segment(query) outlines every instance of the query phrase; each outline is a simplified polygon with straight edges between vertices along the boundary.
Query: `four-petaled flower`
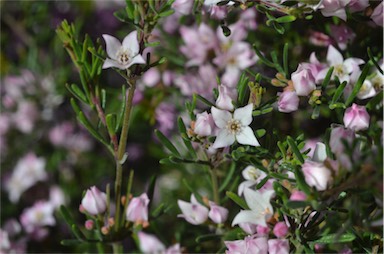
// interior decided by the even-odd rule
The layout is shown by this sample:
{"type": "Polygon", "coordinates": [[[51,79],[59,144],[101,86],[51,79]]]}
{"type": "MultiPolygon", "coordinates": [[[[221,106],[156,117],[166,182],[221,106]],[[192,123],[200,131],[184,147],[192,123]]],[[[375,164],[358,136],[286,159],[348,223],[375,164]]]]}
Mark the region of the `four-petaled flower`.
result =
{"type": "Polygon", "coordinates": [[[240,108],[236,109],[233,114],[228,111],[218,109],[214,107],[211,108],[211,112],[216,126],[220,129],[213,145],[214,149],[226,147],[232,144],[236,141],[241,144],[246,145],[256,146],[260,146],[252,130],[249,126],[252,121],[252,113],[253,105],[249,103],[247,106],[240,108]]]}
{"type": "Polygon", "coordinates": [[[109,57],[105,61],[103,65],[103,69],[114,67],[124,70],[135,64],[144,64],[146,63],[143,57],[139,53],[140,48],[139,43],[137,39],[137,31],[133,31],[125,37],[122,43],[114,37],[103,33],[103,37],[106,42],[106,50],[109,57]]]}

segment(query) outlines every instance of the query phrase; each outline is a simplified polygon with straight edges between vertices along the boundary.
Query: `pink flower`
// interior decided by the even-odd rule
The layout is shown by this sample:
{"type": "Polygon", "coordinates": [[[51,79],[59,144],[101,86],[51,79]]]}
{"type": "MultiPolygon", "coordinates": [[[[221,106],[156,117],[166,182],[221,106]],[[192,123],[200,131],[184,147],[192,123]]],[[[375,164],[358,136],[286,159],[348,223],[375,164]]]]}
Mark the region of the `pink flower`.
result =
{"type": "Polygon", "coordinates": [[[20,218],[21,223],[27,233],[33,233],[35,230],[44,226],[52,226],[56,224],[56,223],[55,219],[53,215],[54,211],[54,208],[52,204],[48,202],[42,201],[38,201],[31,207],[24,210],[20,218]]]}
{"type": "Polygon", "coordinates": [[[351,0],[348,6],[350,11],[352,12],[356,12],[365,10],[369,5],[369,0],[351,0]]]}
{"type": "Polygon", "coordinates": [[[288,254],[289,252],[289,243],[287,239],[272,239],[268,240],[268,248],[269,254],[288,254]]]}
{"type": "Polygon", "coordinates": [[[89,214],[94,215],[100,214],[104,212],[106,210],[107,206],[107,198],[106,194],[102,192],[94,186],[93,186],[89,189],[88,189],[85,195],[82,200],[81,204],[83,207],[89,214]]]}
{"type": "Polygon", "coordinates": [[[148,205],[150,201],[146,193],[142,193],[139,197],[132,198],[132,199],[129,203],[126,213],[126,218],[128,221],[137,222],[147,222],[148,220],[148,205]]]}
{"type": "Polygon", "coordinates": [[[109,58],[106,59],[103,65],[103,69],[114,67],[124,70],[135,64],[144,64],[146,63],[143,57],[139,54],[140,50],[139,43],[137,37],[137,31],[133,31],[125,37],[122,43],[114,37],[109,35],[103,34],[103,37],[106,43],[106,50],[109,58]]]}
{"type": "Polygon", "coordinates": [[[191,198],[191,203],[186,202],[181,200],[178,200],[178,205],[182,212],[182,214],[179,214],[178,217],[183,218],[188,222],[194,225],[196,225],[203,224],[208,218],[209,209],[200,204],[196,199],[192,193],[191,198]]]}
{"type": "Polygon", "coordinates": [[[268,252],[268,247],[267,238],[263,237],[261,237],[247,236],[244,240],[230,241],[224,241],[225,244],[227,248],[226,254],[240,254],[238,253],[245,254],[267,254],[268,252]]]}
{"type": "Polygon", "coordinates": [[[310,69],[308,68],[304,65],[299,64],[298,68],[297,69],[291,76],[294,87],[297,95],[300,96],[308,96],[312,91],[316,89],[315,79],[310,69]]]}
{"type": "Polygon", "coordinates": [[[208,214],[209,217],[214,223],[219,224],[223,223],[227,220],[228,214],[228,209],[227,209],[224,207],[216,205],[214,202],[209,201],[210,209],[209,213],[208,214]]]}
{"type": "Polygon", "coordinates": [[[370,117],[364,106],[360,106],[354,103],[353,103],[352,107],[346,109],[343,120],[345,126],[355,131],[358,131],[368,129],[369,125],[370,117]]]}
{"type": "Polygon", "coordinates": [[[280,94],[278,102],[278,110],[281,112],[288,113],[293,112],[297,110],[299,106],[299,98],[295,91],[285,91],[284,92],[280,94]]]}
{"type": "Polygon", "coordinates": [[[27,134],[32,132],[33,129],[36,121],[39,115],[37,108],[35,104],[35,103],[28,101],[21,101],[18,106],[17,112],[13,115],[12,114],[12,119],[14,126],[22,132],[27,134]]]}
{"type": "Polygon", "coordinates": [[[85,228],[88,230],[92,230],[94,227],[94,221],[92,220],[86,220],[85,223],[85,228]]]}
{"type": "Polygon", "coordinates": [[[140,231],[139,233],[138,231],[138,236],[140,244],[139,249],[140,247],[141,252],[146,253],[163,253],[165,249],[165,247],[163,243],[156,237],[153,235],[145,233],[140,231]]]}
{"type": "Polygon", "coordinates": [[[315,187],[317,190],[322,191],[326,190],[328,184],[331,180],[331,171],[322,163],[307,160],[302,166],[302,170],[305,178],[306,183],[310,186],[315,187]]]}
{"type": "Polygon", "coordinates": [[[205,110],[205,112],[197,114],[196,116],[196,120],[194,128],[194,132],[198,135],[203,137],[205,136],[209,136],[213,134],[215,127],[215,126],[212,115],[208,113],[205,110]]]}
{"type": "Polygon", "coordinates": [[[186,0],[175,0],[172,4],[172,6],[171,7],[177,12],[184,15],[187,15],[191,13],[193,8],[194,1],[186,0]]]}
{"type": "Polygon", "coordinates": [[[345,8],[348,4],[351,1],[349,0],[323,0],[322,3],[322,7],[321,12],[325,17],[336,16],[345,21],[346,21],[347,18],[345,8]]]}
{"type": "Polygon", "coordinates": [[[307,196],[304,192],[300,191],[296,191],[298,190],[294,191],[293,191],[290,197],[290,200],[293,201],[305,201],[307,198],[307,196]]]}
{"type": "Polygon", "coordinates": [[[331,34],[337,43],[340,49],[345,50],[347,46],[347,43],[353,40],[356,36],[352,29],[345,25],[341,25],[337,26],[335,25],[331,25],[331,34]]]}
{"type": "Polygon", "coordinates": [[[350,145],[355,137],[355,134],[353,130],[344,128],[343,126],[338,126],[333,128],[332,128],[330,136],[329,146],[330,144],[331,151],[337,155],[344,153],[344,145],[342,141],[343,140],[345,140],[350,145]]]}
{"type": "Polygon", "coordinates": [[[383,26],[383,14],[384,2],[381,2],[374,10],[372,14],[371,13],[371,18],[375,23],[375,24],[379,26],[383,26]]]}
{"type": "Polygon", "coordinates": [[[254,235],[257,231],[259,234],[258,230],[259,226],[255,224],[251,223],[247,223],[248,222],[244,223],[240,223],[238,224],[241,229],[245,232],[250,235],[254,235]]]}
{"type": "Polygon", "coordinates": [[[161,78],[159,70],[156,68],[151,68],[148,70],[143,74],[142,81],[145,85],[149,87],[153,87],[159,83],[161,78]]]}
{"type": "Polygon", "coordinates": [[[331,38],[327,35],[323,33],[315,31],[312,31],[310,34],[309,41],[314,45],[324,47],[329,46],[331,43],[331,38]]]}
{"type": "Polygon", "coordinates": [[[227,111],[218,109],[214,107],[211,107],[211,112],[216,126],[220,129],[212,148],[221,148],[226,147],[232,145],[236,141],[241,144],[246,145],[256,146],[260,146],[260,145],[255,136],[252,129],[248,126],[252,123],[252,115],[253,105],[249,103],[247,106],[236,109],[233,114],[227,111]]]}
{"type": "Polygon", "coordinates": [[[219,95],[216,101],[216,105],[218,108],[230,111],[232,111],[234,108],[232,101],[235,101],[237,97],[237,90],[235,89],[228,88],[228,87],[224,85],[220,85],[219,88],[219,95]]]}
{"type": "Polygon", "coordinates": [[[288,227],[285,222],[279,222],[277,223],[276,223],[273,229],[273,232],[275,236],[279,238],[284,237],[287,235],[288,231],[288,227]]]}

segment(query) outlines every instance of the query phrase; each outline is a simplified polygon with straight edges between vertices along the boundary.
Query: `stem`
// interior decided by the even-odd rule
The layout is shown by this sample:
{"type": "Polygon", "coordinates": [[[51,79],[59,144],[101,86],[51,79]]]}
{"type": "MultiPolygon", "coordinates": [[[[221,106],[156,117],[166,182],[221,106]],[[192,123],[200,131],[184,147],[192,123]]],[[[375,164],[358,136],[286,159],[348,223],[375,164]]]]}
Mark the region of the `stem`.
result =
{"type": "Polygon", "coordinates": [[[122,130],[118,150],[116,161],[116,171],[115,188],[116,202],[115,225],[115,230],[118,231],[120,223],[121,191],[122,181],[122,168],[123,160],[126,148],[129,127],[129,123],[132,106],[132,102],[135,88],[135,83],[127,82],[130,86],[128,89],[128,95],[126,99],[126,105],[125,109],[122,130]]]}
{"type": "Polygon", "coordinates": [[[118,254],[123,253],[123,249],[121,244],[119,243],[114,243],[112,244],[113,252],[114,254],[118,254]]]}
{"type": "Polygon", "coordinates": [[[213,192],[214,202],[218,205],[220,205],[219,191],[218,186],[217,173],[216,168],[212,168],[210,172],[211,173],[211,177],[213,192]]]}

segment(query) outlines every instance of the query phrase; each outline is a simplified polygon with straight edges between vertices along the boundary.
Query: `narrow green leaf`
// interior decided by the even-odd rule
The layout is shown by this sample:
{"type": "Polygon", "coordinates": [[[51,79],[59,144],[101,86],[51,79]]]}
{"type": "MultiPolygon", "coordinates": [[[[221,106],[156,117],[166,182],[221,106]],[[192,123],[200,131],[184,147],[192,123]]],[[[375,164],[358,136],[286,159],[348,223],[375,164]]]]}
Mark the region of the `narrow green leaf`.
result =
{"type": "Polygon", "coordinates": [[[245,102],[245,99],[248,85],[247,87],[247,84],[249,79],[248,78],[245,74],[246,73],[242,73],[242,75],[241,75],[237,86],[238,88],[238,101],[242,106],[245,102]]]}
{"type": "Polygon", "coordinates": [[[314,107],[311,117],[311,119],[317,119],[319,117],[320,113],[320,106],[318,105],[314,107]]]}
{"type": "Polygon", "coordinates": [[[116,115],[114,114],[107,114],[106,117],[106,121],[108,132],[113,135],[115,134],[116,124],[116,115]]]}
{"type": "Polygon", "coordinates": [[[358,79],[350,95],[347,99],[345,103],[346,107],[350,106],[360,90],[363,84],[365,79],[368,74],[370,67],[370,62],[368,62],[364,67],[361,74],[358,79]]]}
{"type": "Polygon", "coordinates": [[[196,152],[191,143],[189,139],[187,134],[187,130],[184,123],[182,118],[180,116],[178,119],[178,127],[180,132],[182,136],[182,139],[185,145],[188,150],[188,151],[192,158],[196,158],[197,156],[196,152]]]}
{"type": "Polygon", "coordinates": [[[311,204],[309,202],[301,201],[287,201],[285,205],[289,208],[292,209],[304,208],[305,207],[311,204]]]}
{"type": "Polygon", "coordinates": [[[381,91],[367,103],[366,107],[368,110],[372,110],[376,108],[375,107],[379,106],[380,104],[383,100],[383,91],[381,91]]]}
{"type": "Polygon", "coordinates": [[[162,17],[166,17],[172,15],[175,11],[173,9],[169,9],[169,10],[159,13],[159,16],[162,17]]]}
{"type": "Polygon", "coordinates": [[[304,176],[301,170],[297,168],[295,168],[295,176],[296,182],[300,190],[304,191],[307,195],[310,195],[311,193],[311,189],[306,182],[304,178],[304,176]]]}
{"type": "Polygon", "coordinates": [[[214,105],[216,104],[212,103],[203,97],[197,94],[194,94],[193,96],[198,99],[205,104],[211,107],[212,106],[216,106],[214,105]]]}
{"type": "Polygon", "coordinates": [[[261,138],[262,137],[266,134],[266,130],[264,129],[257,129],[255,133],[257,138],[261,138]]]}
{"type": "Polygon", "coordinates": [[[63,205],[61,205],[60,208],[60,212],[64,219],[66,223],[70,226],[75,223],[70,213],[67,208],[63,205]]]}
{"type": "Polygon", "coordinates": [[[375,58],[374,58],[372,53],[370,47],[368,47],[367,50],[368,55],[370,59],[373,63],[379,72],[383,75],[384,75],[384,71],[383,71],[378,63],[375,58]]]}
{"type": "Polygon", "coordinates": [[[289,44],[287,43],[284,44],[283,53],[283,66],[285,74],[285,76],[288,76],[289,71],[288,60],[288,56],[289,44]]]}
{"type": "Polygon", "coordinates": [[[61,243],[60,241],[61,245],[68,246],[73,246],[77,245],[84,244],[84,241],[83,241],[76,239],[64,239],[66,240],[62,240],[61,243]]]}
{"type": "Polygon", "coordinates": [[[256,188],[257,190],[263,187],[265,184],[270,178],[268,176],[266,177],[261,181],[259,181],[261,182],[257,184],[256,188]]]}
{"type": "Polygon", "coordinates": [[[111,147],[109,145],[104,139],[91,124],[86,117],[83,112],[80,111],[78,115],[77,116],[78,121],[83,124],[84,127],[98,140],[109,148],[111,147]]]}
{"type": "Polygon", "coordinates": [[[288,136],[287,139],[287,141],[292,151],[298,160],[302,163],[304,163],[304,158],[303,158],[301,153],[297,146],[295,141],[291,138],[293,137],[288,136]]]}
{"type": "Polygon", "coordinates": [[[284,159],[284,161],[286,157],[286,153],[287,153],[285,148],[282,142],[280,141],[278,141],[277,144],[280,151],[282,155],[282,156],[284,159]]]}
{"type": "Polygon", "coordinates": [[[117,119],[117,123],[116,125],[115,132],[119,132],[118,131],[121,127],[121,125],[123,121],[124,114],[126,105],[126,87],[127,86],[123,85],[121,94],[122,96],[120,110],[119,115],[117,119]]]}
{"type": "Polygon", "coordinates": [[[83,234],[76,224],[72,224],[71,227],[73,233],[78,240],[85,240],[85,238],[83,234]]]}
{"type": "Polygon", "coordinates": [[[333,73],[334,69],[333,65],[328,71],[322,83],[321,88],[322,91],[326,91],[325,90],[329,83],[333,73]]]}
{"type": "Polygon", "coordinates": [[[158,138],[165,147],[173,154],[180,157],[181,156],[177,149],[176,148],[161,131],[157,130],[155,130],[155,133],[158,138]]]}
{"type": "Polygon", "coordinates": [[[285,28],[281,25],[279,23],[273,22],[273,26],[278,33],[280,34],[284,34],[285,32],[285,28]]]}
{"type": "Polygon", "coordinates": [[[254,110],[252,114],[253,116],[257,116],[262,115],[269,113],[273,111],[273,107],[267,107],[267,108],[260,110],[254,110]]]}
{"type": "Polygon", "coordinates": [[[104,110],[105,109],[106,103],[106,91],[105,89],[101,89],[101,106],[104,110]]]}
{"type": "Polygon", "coordinates": [[[340,85],[338,86],[334,94],[330,104],[334,104],[338,101],[342,94],[346,85],[347,85],[347,82],[345,81],[340,85]]]}
{"type": "Polygon", "coordinates": [[[202,235],[197,237],[195,240],[197,243],[200,243],[208,241],[214,240],[216,241],[221,239],[222,235],[218,234],[205,234],[207,235],[202,235]]]}
{"type": "Polygon", "coordinates": [[[73,95],[80,101],[86,104],[90,104],[89,103],[85,95],[77,85],[73,84],[72,85],[66,84],[66,87],[71,93],[73,95]]]}
{"type": "Polygon", "coordinates": [[[188,182],[187,179],[183,178],[182,183],[183,181],[183,183],[192,194],[193,192],[193,194],[198,202],[203,205],[204,203],[202,196],[191,187],[188,182]]]}
{"type": "Polygon", "coordinates": [[[255,52],[259,58],[263,63],[269,67],[275,67],[274,63],[267,59],[259,50],[256,45],[257,44],[253,44],[253,49],[254,47],[255,52]]]}
{"type": "Polygon", "coordinates": [[[289,15],[281,17],[275,19],[276,22],[281,23],[288,23],[292,22],[296,20],[296,17],[292,15],[289,15]]]}
{"type": "Polygon", "coordinates": [[[271,54],[271,57],[274,64],[274,66],[276,69],[277,70],[281,73],[284,73],[284,71],[279,62],[278,59],[276,51],[273,51],[269,54],[271,54]]]}
{"type": "Polygon", "coordinates": [[[328,107],[332,110],[338,108],[344,108],[345,110],[346,106],[343,104],[345,103],[339,102],[336,103],[328,105],[330,106],[328,107]]]}
{"type": "MultiPolygon", "coordinates": [[[[156,175],[152,175],[150,179],[148,187],[146,192],[148,196],[149,200],[153,200],[153,199],[155,188],[157,177],[156,175]]],[[[148,207],[148,209],[149,211],[152,203],[151,201],[148,207]]]]}
{"type": "Polygon", "coordinates": [[[71,98],[70,101],[72,107],[76,114],[77,116],[81,111],[81,110],[79,106],[77,104],[76,100],[73,98],[71,98]]]}
{"type": "Polygon", "coordinates": [[[173,165],[178,164],[174,162],[168,158],[164,158],[159,161],[159,163],[163,165],[173,165]]]}
{"type": "Polygon", "coordinates": [[[228,191],[226,192],[226,196],[227,196],[238,205],[242,208],[246,210],[249,210],[249,208],[245,201],[236,194],[232,192],[228,191]]]}
{"type": "Polygon", "coordinates": [[[232,177],[235,171],[236,167],[236,163],[232,163],[230,167],[228,172],[227,172],[226,176],[219,189],[219,193],[220,192],[224,191],[229,183],[233,180],[232,177]]]}
{"type": "Polygon", "coordinates": [[[335,243],[342,243],[351,242],[356,239],[356,236],[354,234],[350,233],[346,233],[342,235],[334,234],[330,234],[322,237],[314,242],[317,243],[322,243],[326,244],[335,243]]]}

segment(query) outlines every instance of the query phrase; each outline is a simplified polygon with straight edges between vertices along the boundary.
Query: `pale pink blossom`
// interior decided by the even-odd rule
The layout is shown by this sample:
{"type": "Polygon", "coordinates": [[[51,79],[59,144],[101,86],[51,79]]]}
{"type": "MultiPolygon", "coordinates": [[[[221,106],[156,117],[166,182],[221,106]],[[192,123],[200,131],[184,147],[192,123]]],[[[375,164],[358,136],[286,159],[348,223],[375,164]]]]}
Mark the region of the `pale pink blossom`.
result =
{"type": "Polygon", "coordinates": [[[149,87],[153,87],[159,83],[161,79],[161,76],[159,70],[156,68],[151,68],[145,72],[142,77],[142,81],[145,85],[149,87]]]}
{"type": "Polygon", "coordinates": [[[268,248],[269,254],[289,254],[289,243],[288,239],[269,239],[268,242],[268,248]]]}
{"type": "Polygon", "coordinates": [[[94,221],[92,220],[86,220],[84,225],[87,230],[92,230],[94,227],[94,221]]]}
{"type": "Polygon", "coordinates": [[[135,197],[130,200],[126,213],[126,218],[128,221],[137,222],[147,222],[148,220],[148,206],[150,201],[146,193],[142,193],[139,197],[135,197]]]}
{"type": "Polygon", "coordinates": [[[383,26],[383,14],[384,2],[382,2],[378,4],[371,15],[371,19],[373,20],[375,24],[379,26],[383,26]]]}
{"type": "Polygon", "coordinates": [[[338,17],[343,20],[346,21],[347,18],[345,8],[351,0],[324,0],[320,3],[322,3],[321,8],[321,14],[322,12],[323,16],[328,17],[334,16],[338,17]]]}
{"type": "Polygon", "coordinates": [[[212,148],[221,148],[226,147],[232,145],[236,140],[239,144],[255,146],[261,146],[257,140],[253,131],[249,126],[252,121],[252,115],[253,105],[249,103],[247,106],[236,109],[233,114],[228,111],[218,109],[214,107],[211,107],[211,112],[216,126],[220,129],[212,148]]]}
{"type": "Polygon", "coordinates": [[[316,147],[317,142],[319,142],[319,139],[315,138],[317,139],[309,139],[305,141],[305,145],[304,146],[301,150],[302,154],[305,151],[309,150],[309,153],[308,151],[307,156],[312,158],[314,151],[316,147]]]}
{"type": "Polygon", "coordinates": [[[299,65],[296,71],[292,73],[291,78],[297,95],[300,96],[308,96],[312,91],[316,89],[315,78],[312,73],[310,69],[304,65],[299,64],[299,65]]]}
{"type": "Polygon", "coordinates": [[[145,233],[141,231],[139,232],[138,233],[139,245],[140,251],[146,254],[162,253],[167,254],[181,254],[181,250],[179,242],[175,244],[166,249],[165,245],[155,236],[151,234],[149,234],[145,233]]]}
{"type": "Polygon", "coordinates": [[[315,31],[311,31],[310,33],[309,42],[314,45],[316,46],[325,47],[329,46],[331,43],[331,38],[327,35],[323,33],[315,31]]]}
{"type": "Polygon", "coordinates": [[[330,138],[329,144],[332,152],[336,154],[337,155],[343,154],[345,149],[342,140],[345,140],[346,143],[350,145],[355,137],[355,134],[353,130],[344,128],[343,126],[337,126],[331,129],[330,138]]]}
{"type": "Polygon", "coordinates": [[[288,231],[288,227],[285,222],[279,222],[277,223],[276,223],[273,229],[273,232],[275,236],[279,238],[284,237],[287,235],[288,231]]]}
{"type": "Polygon", "coordinates": [[[86,191],[86,193],[81,202],[82,207],[90,214],[92,215],[96,215],[104,213],[107,207],[107,195],[99,190],[97,187],[93,186],[91,188],[86,191]]]}
{"type": "Polygon", "coordinates": [[[196,116],[196,120],[194,128],[194,132],[198,135],[203,137],[205,136],[209,136],[214,134],[215,126],[213,119],[212,114],[210,114],[205,111],[205,112],[197,114],[196,116]]]}
{"type": "Polygon", "coordinates": [[[364,106],[360,106],[354,103],[353,103],[351,107],[347,108],[344,114],[343,121],[345,126],[355,131],[358,131],[368,129],[369,125],[370,117],[364,106]]]}
{"type": "Polygon", "coordinates": [[[307,195],[304,192],[296,190],[294,191],[293,191],[290,197],[290,200],[293,201],[304,201],[307,199],[307,195]]]}
{"type": "Polygon", "coordinates": [[[177,12],[183,15],[187,15],[191,13],[193,8],[194,1],[188,0],[176,0],[172,3],[171,7],[177,12]]]}
{"type": "Polygon", "coordinates": [[[243,178],[247,181],[243,181],[239,186],[238,189],[238,193],[239,197],[243,193],[244,189],[249,188],[259,183],[260,182],[267,176],[266,173],[252,166],[247,166],[242,172],[242,174],[243,178]]]}
{"type": "Polygon", "coordinates": [[[216,205],[214,202],[210,201],[209,200],[210,210],[208,214],[209,218],[215,223],[217,224],[221,224],[225,222],[227,220],[228,214],[228,209],[227,209],[224,207],[216,205]]]}
{"type": "Polygon", "coordinates": [[[175,127],[176,110],[174,104],[172,103],[167,102],[163,102],[159,105],[158,105],[155,111],[155,115],[157,123],[157,129],[159,129],[164,135],[168,136],[175,127]]]}
{"type": "Polygon", "coordinates": [[[271,197],[274,195],[274,191],[266,191],[263,193],[246,188],[244,191],[244,197],[247,204],[250,210],[243,210],[238,213],[233,220],[232,225],[233,226],[237,224],[246,222],[255,224],[263,226],[267,226],[266,221],[272,217],[273,213],[273,208],[270,202],[271,197]]]}
{"type": "Polygon", "coordinates": [[[0,253],[8,253],[6,252],[9,248],[10,249],[11,246],[8,234],[8,232],[1,229],[0,230],[0,253]]]}
{"type": "Polygon", "coordinates": [[[294,91],[285,91],[281,93],[280,93],[278,101],[278,109],[280,112],[287,113],[293,112],[297,110],[299,106],[299,98],[296,92],[294,91]]]}
{"type": "Polygon", "coordinates": [[[23,101],[19,103],[17,111],[12,116],[12,120],[13,124],[16,128],[22,132],[27,134],[32,132],[33,129],[36,121],[39,116],[39,114],[36,106],[35,103],[28,101],[23,101]]]}
{"type": "Polygon", "coordinates": [[[240,223],[238,224],[241,229],[245,232],[250,235],[254,235],[254,234],[259,231],[257,230],[259,226],[255,224],[251,223],[247,223],[248,222],[244,223],[240,223]]]}
{"type": "Polygon", "coordinates": [[[133,31],[125,37],[122,43],[114,37],[103,33],[103,37],[106,43],[106,50],[109,58],[105,60],[103,65],[103,69],[114,67],[124,70],[135,64],[144,64],[146,63],[144,59],[140,54],[140,48],[139,43],[137,37],[137,31],[133,31]]]}
{"type": "Polygon", "coordinates": [[[348,5],[350,11],[353,12],[364,11],[369,5],[369,0],[351,0],[349,4],[348,5]]]}
{"type": "Polygon", "coordinates": [[[60,187],[55,185],[55,186],[50,187],[49,196],[49,202],[53,205],[55,209],[59,208],[60,206],[65,204],[66,202],[66,197],[63,191],[60,187]]]}
{"type": "Polygon", "coordinates": [[[352,29],[347,26],[342,24],[342,25],[335,26],[337,25],[331,25],[331,34],[334,39],[337,43],[340,49],[345,50],[347,46],[347,43],[353,41],[356,36],[352,29]]]}
{"type": "Polygon", "coordinates": [[[362,100],[365,99],[374,97],[376,94],[377,93],[375,88],[371,81],[367,79],[365,79],[357,95],[357,98],[362,100]]]}
{"type": "Polygon", "coordinates": [[[56,223],[55,219],[53,215],[54,211],[54,207],[51,203],[43,201],[38,201],[31,207],[24,210],[20,218],[21,223],[24,229],[27,233],[32,233],[36,230],[42,227],[47,226],[54,226],[56,223]]]}
{"type": "Polygon", "coordinates": [[[268,246],[267,239],[268,238],[264,237],[247,236],[244,240],[228,241],[224,241],[225,244],[227,248],[226,253],[227,254],[267,254],[268,252],[268,246]]]}
{"type": "Polygon", "coordinates": [[[324,162],[326,160],[327,156],[326,152],[326,148],[325,144],[321,142],[317,142],[316,145],[314,152],[312,156],[312,161],[319,162],[324,162]]]}
{"type": "Polygon", "coordinates": [[[182,214],[179,214],[178,217],[183,218],[188,222],[191,224],[196,225],[202,224],[208,219],[208,215],[209,211],[208,208],[200,204],[196,199],[192,193],[191,198],[191,202],[189,203],[182,200],[178,200],[178,205],[182,212],[182,214]]]}
{"type": "Polygon", "coordinates": [[[218,108],[226,110],[231,111],[234,109],[233,103],[231,102],[236,101],[237,95],[237,90],[232,88],[230,88],[224,85],[220,85],[218,89],[219,91],[219,95],[216,101],[216,105],[218,108]]]}
{"type": "Polygon", "coordinates": [[[332,177],[331,172],[323,163],[312,161],[307,160],[302,166],[302,171],[304,175],[306,183],[310,186],[315,187],[317,190],[322,191],[326,190],[330,182],[332,177]]]}

